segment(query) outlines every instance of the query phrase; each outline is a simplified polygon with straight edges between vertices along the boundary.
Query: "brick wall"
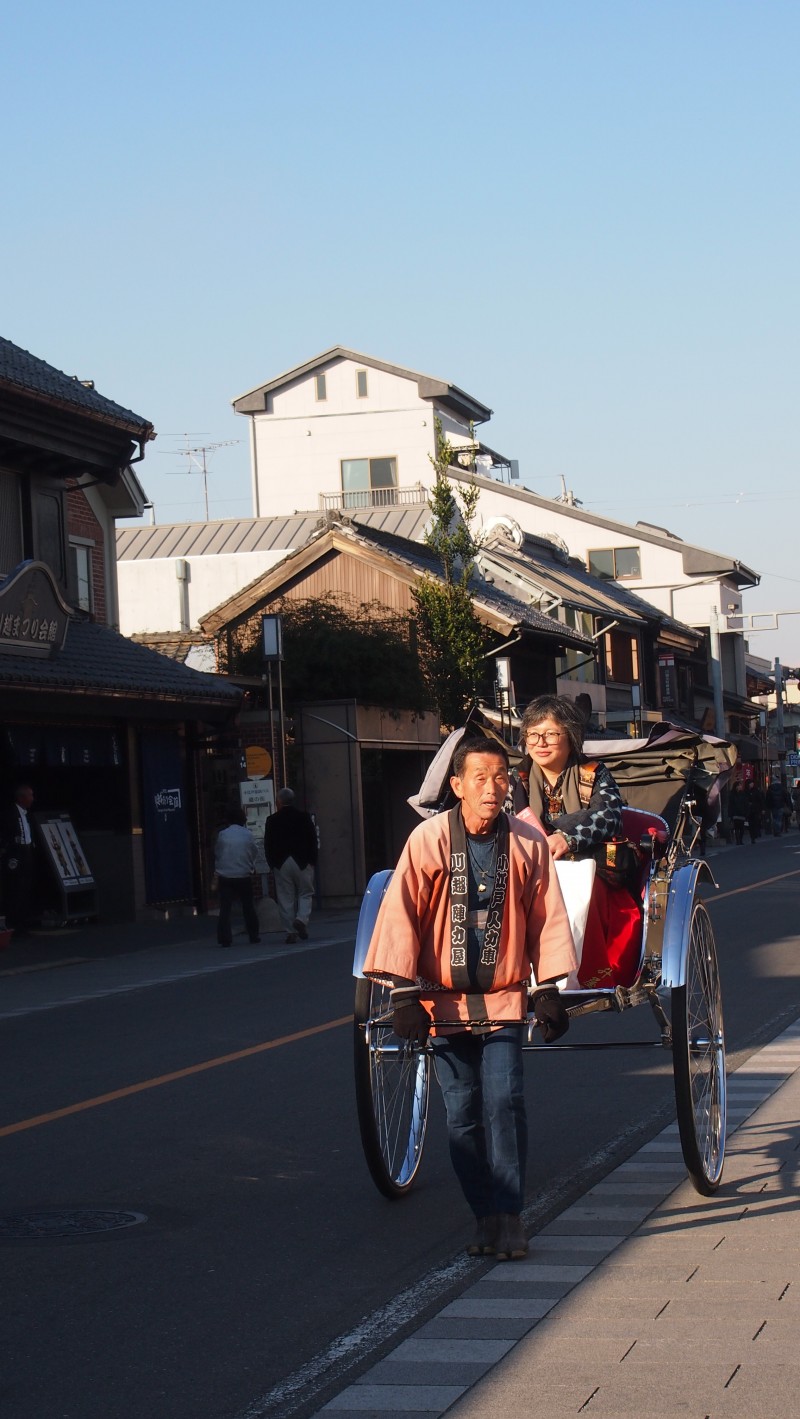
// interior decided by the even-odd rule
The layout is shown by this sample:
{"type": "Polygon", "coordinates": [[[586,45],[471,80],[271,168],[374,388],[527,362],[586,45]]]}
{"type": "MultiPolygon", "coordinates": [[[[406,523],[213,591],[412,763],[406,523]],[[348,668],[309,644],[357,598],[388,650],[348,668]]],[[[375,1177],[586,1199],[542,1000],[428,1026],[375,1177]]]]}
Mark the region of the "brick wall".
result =
{"type": "Polygon", "coordinates": [[[105,557],[106,553],[103,527],[96,517],[82,489],[73,486],[67,488],[67,535],[91,540],[94,544],[91,550],[93,606],[91,619],[102,624],[106,623],[105,557]]]}

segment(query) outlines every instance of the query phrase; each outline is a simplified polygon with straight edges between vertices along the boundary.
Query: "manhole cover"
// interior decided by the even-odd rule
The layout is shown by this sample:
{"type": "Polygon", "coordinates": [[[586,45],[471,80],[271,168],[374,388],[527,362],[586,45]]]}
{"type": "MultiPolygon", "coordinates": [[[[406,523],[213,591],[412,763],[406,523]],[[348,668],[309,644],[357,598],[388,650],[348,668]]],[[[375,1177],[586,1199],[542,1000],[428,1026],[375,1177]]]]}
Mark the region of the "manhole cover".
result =
{"type": "Polygon", "coordinates": [[[128,1211],[109,1211],[93,1209],[72,1209],[24,1213],[11,1216],[0,1216],[0,1240],[43,1240],[90,1235],[132,1227],[148,1220],[144,1214],[128,1211]]]}

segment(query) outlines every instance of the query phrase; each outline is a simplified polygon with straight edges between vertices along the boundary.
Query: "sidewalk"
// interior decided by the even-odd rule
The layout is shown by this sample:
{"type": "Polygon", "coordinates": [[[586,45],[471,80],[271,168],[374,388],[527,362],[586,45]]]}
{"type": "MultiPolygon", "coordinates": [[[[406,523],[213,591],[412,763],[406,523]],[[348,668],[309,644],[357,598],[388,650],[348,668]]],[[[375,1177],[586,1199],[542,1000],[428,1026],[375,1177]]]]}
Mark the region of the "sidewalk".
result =
{"type": "Polygon", "coordinates": [[[530,1260],[485,1268],[473,1286],[317,1413],[337,1419],[429,1419],[447,1413],[449,1419],[484,1419],[488,1415],[518,1415],[522,1419],[563,1419],[576,1414],[592,1419],[752,1419],[796,1419],[800,1408],[798,1183],[800,1179],[800,1024],[799,1020],[729,1077],[729,1142],[723,1185],[713,1198],[702,1198],[686,1180],[675,1123],[667,1128],[531,1240],[530,1260]]]}
{"type": "Polygon", "coordinates": [[[33,934],[0,954],[0,1020],[69,1004],[290,955],[295,955],[354,940],[358,915],[355,910],[320,909],[312,914],[309,941],[286,946],[284,930],[262,932],[260,944],[251,945],[239,916],[233,918],[233,947],[222,950],[216,943],[216,917],[208,915],[147,923],[96,924],[50,933],[33,934]]]}

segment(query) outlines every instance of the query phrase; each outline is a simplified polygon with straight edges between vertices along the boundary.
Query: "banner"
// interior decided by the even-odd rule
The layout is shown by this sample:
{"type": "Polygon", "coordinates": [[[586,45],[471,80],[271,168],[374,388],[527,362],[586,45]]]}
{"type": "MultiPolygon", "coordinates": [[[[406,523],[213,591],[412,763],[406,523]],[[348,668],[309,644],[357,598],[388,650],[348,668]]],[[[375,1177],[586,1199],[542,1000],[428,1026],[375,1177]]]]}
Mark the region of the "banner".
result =
{"type": "Polygon", "coordinates": [[[184,773],[179,736],[175,731],[142,731],[140,739],[143,797],[143,827],[146,893],[148,905],[191,899],[191,877],[188,822],[184,773]]]}

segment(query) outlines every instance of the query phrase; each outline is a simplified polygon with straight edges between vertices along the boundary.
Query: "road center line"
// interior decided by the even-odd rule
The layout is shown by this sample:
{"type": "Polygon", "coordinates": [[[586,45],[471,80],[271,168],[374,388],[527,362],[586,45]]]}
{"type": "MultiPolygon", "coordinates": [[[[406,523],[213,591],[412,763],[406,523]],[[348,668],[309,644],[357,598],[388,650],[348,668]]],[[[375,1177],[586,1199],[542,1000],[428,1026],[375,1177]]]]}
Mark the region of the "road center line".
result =
{"type": "Polygon", "coordinates": [[[128,1086],[46,1113],[0,1127],[0,1138],[48,1123],[185,1078],[335,1029],[352,1022],[352,1014],[316,1026],[252,1046],[128,1086]]]}
{"type": "Polygon", "coordinates": [[[707,899],[706,904],[713,904],[731,896],[750,891],[785,879],[800,873],[800,868],[765,879],[762,879],[751,884],[711,896],[707,899]]]}

